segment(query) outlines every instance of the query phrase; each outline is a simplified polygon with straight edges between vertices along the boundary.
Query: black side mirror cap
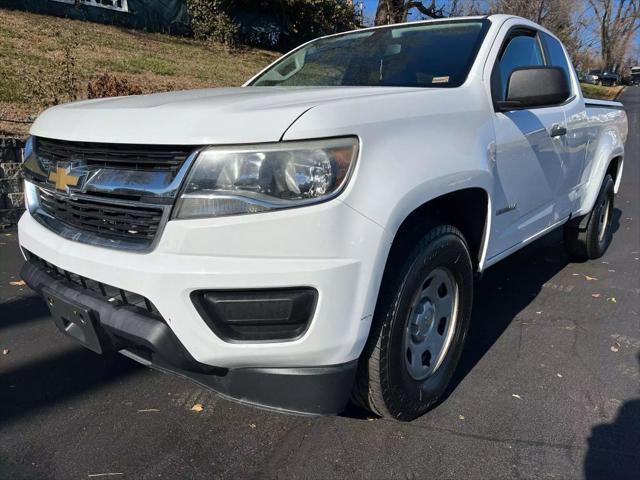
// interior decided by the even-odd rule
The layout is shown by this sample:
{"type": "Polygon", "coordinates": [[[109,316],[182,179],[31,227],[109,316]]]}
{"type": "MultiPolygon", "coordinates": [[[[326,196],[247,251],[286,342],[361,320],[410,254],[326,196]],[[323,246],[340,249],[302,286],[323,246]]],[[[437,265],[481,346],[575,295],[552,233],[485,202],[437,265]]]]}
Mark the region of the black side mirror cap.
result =
{"type": "Polygon", "coordinates": [[[543,67],[526,67],[513,69],[509,77],[505,101],[496,102],[499,111],[504,111],[558,105],[565,102],[571,95],[569,80],[563,69],[558,67],[541,66],[543,67]]]}

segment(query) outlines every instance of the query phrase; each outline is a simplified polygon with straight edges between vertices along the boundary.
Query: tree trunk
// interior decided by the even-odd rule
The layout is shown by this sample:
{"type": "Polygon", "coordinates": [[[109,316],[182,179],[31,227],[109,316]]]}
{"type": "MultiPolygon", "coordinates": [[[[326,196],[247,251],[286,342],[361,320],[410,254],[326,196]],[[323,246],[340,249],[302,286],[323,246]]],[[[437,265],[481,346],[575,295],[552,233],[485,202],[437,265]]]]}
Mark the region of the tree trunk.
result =
{"type": "Polygon", "coordinates": [[[391,0],[379,0],[376,12],[375,21],[375,25],[386,25],[396,23],[401,23],[407,21],[409,11],[414,8],[424,15],[433,18],[443,18],[443,10],[436,8],[435,0],[432,0],[429,6],[425,6],[423,2],[419,1],[391,0]]]}
{"type": "Polygon", "coordinates": [[[406,19],[405,15],[404,0],[379,0],[376,12],[375,21],[375,25],[385,25],[402,22],[406,19]]]}

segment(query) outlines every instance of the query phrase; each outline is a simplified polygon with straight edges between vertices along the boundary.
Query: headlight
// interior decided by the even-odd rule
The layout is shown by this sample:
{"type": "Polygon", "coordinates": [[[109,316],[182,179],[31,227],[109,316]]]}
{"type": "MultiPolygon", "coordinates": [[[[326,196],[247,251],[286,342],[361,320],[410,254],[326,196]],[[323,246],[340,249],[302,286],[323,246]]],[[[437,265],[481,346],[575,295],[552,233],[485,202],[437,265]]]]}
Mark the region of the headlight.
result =
{"type": "Polygon", "coordinates": [[[295,207],[325,201],[339,194],[346,184],[354,166],[358,151],[358,141],[355,137],[312,141],[288,142],[252,146],[230,147],[210,147],[201,152],[189,174],[183,190],[175,209],[174,218],[185,219],[255,213],[278,209],[295,207]]]}

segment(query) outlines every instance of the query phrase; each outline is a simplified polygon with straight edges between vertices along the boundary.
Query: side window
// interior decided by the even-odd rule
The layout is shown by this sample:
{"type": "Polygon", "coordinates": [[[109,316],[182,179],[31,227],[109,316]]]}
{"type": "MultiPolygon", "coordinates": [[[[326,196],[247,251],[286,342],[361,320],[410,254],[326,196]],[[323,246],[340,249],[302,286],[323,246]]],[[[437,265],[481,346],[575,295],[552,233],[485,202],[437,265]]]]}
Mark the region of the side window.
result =
{"type": "Polygon", "coordinates": [[[549,58],[549,65],[562,68],[565,74],[570,85],[571,83],[571,76],[570,72],[572,67],[569,66],[568,60],[559,41],[547,34],[542,32],[543,39],[546,46],[549,58]]]}
{"type": "Polygon", "coordinates": [[[529,35],[517,35],[510,39],[503,51],[498,64],[498,76],[500,84],[498,92],[499,100],[504,100],[506,95],[506,90],[509,77],[513,70],[520,67],[544,66],[544,58],[537,37],[529,35]]]}

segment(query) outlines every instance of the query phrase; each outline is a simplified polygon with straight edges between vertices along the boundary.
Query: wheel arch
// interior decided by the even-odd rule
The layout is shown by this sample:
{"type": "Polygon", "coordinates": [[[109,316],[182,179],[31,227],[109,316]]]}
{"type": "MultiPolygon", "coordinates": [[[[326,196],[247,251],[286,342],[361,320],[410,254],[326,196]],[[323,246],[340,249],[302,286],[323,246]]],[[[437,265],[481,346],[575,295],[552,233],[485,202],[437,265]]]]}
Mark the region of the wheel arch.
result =
{"type": "Polygon", "coordinates": [[[423,228],[426,224],[435,222],[449,224],[460,230],[468,244],[472,261],[475,269],[481,272],[484,261],[490,229],[491,209],[491,203],[490,196],[486,189],[481,187],[467,187],[440,195],[421,204],[405,215],[403,219],[395,230],[392,243],[386,263],[390,262],[400,248],[401,251],[404,245],[414,237],[424,232],[423,228]]]}
{"type": "Polygon", "coordinates": [[[605,176],[610,173],[614,181],[614,192],[617,194],[620,186],[624,161],[623,160],[623,156],[620,152],[618,155],[612,157],[609,161],[605,174],[605,176]]]}
{"type": "Polygon", "coordinates": [[[589,179],[585,186],[583,195],[579,202],[579,207],[573,213],[572,218],[582,217],[589,214],[595,205],[596,199],[605,176],[610,173],[613,177],[614,181],[614,193],[618,192],[621,181],[624,162],[624,146],[619,143],[612,143],[612,139],[618,138],[615,136],[606,135],[601,137],[606,140],[601,143],[594,156],[595,157],[592,165],[585,173],[589,179]]]}

